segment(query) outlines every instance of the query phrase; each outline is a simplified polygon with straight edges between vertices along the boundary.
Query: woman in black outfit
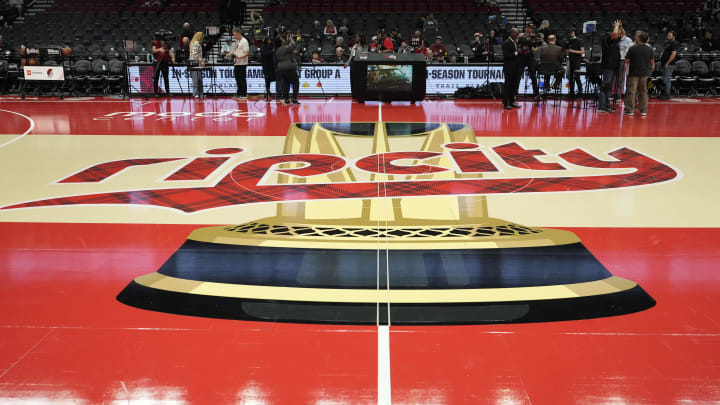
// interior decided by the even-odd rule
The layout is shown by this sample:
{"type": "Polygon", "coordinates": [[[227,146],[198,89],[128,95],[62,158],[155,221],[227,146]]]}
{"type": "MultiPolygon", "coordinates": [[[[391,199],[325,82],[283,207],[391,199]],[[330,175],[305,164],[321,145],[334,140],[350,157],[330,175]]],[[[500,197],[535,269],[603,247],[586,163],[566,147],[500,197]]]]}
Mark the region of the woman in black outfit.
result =
{"type": "Polygon", "coordinates": [[[283,77],[278,74],[278,68],[277,70],[278,65],[277,52],[279,48],[283,46],[283,40],[281,36],[277,36],[274,40],[274,58],[273,63],[276,81],[276,99],[280,100],[284,99],[283,88],[284,88],[283,77]]]}
{"type": "Polygon", "coordinates": [[[270,96],[270,84],[275,81],[275,52],[273,39],[269,37],[264,40],[261,50],[261,59],[263,74],[265,81],[265,100],[269,102],[270,96]]]}
{"type": "Polygon", "coordinates": [[[291,104],[300,104],[297,100],[299,89],[299,80],[297,68],[296,51],[296,47],[294,42],[290,36],[287,41],[283,40],[282,45],[276,50],[277,70],[277,77],[282,81],[283,87],[282,91],[284,98],[283,104],[287,105],[291,104]],[[289,88],[291,84],[293,88],[292,99],[290,96],[289,88]]]}

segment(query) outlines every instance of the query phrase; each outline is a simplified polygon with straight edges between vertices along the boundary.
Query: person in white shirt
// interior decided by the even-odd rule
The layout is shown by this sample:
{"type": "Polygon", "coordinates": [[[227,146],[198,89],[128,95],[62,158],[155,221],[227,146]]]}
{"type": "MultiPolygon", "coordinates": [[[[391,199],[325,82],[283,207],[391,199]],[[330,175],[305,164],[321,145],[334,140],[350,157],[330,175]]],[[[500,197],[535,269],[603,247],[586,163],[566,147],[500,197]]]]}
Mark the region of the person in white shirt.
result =
{"type": "MultiPolygon", "coordinates": [[[[191,64],[202,67],[204,63],[202,51],[203,32],[196,32],[194,35],[189,45],[189,60],[191,64]]],[[[191,70],[193,96],[196,98],[202,97],[203,93],[202,71],[198,70],[191,70]]]]}
{"type": "Polygon", "coordinates": [[[620,65],[619,72],[616,79],[617,81],[616,89],[616,93],[617,97],[621,97],[624,93],[625,85],[626,74],[625,69],[625,58],[628,50],[633,44],[633,40],[627,36],[625,31],[621,26],[620,31],[620,39],[619,43],[620,53],[620,65]]]}
{"type": "Polygon", "coordinates": [[[237,90],[236,99],[247,99],[247,68],[249,56],[249,43],[244,37],[240,28],[233,28],[232,33],[235,40],[235,45],[232,51],[228,52],[226,56],[234,56],[234,75],[237,86],[237,90]]]}

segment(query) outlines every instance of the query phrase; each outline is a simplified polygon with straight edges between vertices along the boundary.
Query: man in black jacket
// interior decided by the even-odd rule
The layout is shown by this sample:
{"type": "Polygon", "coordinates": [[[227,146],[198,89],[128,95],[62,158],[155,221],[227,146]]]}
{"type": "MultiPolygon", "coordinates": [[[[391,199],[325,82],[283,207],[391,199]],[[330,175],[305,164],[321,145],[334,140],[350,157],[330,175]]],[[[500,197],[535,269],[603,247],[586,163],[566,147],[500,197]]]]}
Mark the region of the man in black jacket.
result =
{"type": "Polygon", "coordinates": [[[504,87],[503,101],[504,107],[507,111],[513,108],[521,108],[515,102],[515,98],[520,76],[519,65],[519,60],[517,40],[519,31],[515,28],[511,28],[510,35],[502,44],[503,55],[504,87]]]}

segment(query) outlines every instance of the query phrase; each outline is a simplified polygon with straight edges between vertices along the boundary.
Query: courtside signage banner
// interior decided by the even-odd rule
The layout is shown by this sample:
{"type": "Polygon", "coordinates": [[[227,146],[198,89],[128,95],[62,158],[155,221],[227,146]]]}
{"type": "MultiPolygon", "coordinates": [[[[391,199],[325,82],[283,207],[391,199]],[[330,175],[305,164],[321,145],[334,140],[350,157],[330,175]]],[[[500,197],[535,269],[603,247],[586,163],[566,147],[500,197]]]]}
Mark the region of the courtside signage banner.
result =
{"type": "MultiPolygon", "coordinates": [[[[350,94],[350,69],[342,66],[322,65],[303,65],[300,71],[300,94],[323,95],[323,89],[326,94],[350,94]]],[[[234,66],[228,65],[213,66],[211,70],[203,71],[203,85],[206,93],[231,94],[236,93],[236,83],[234,77],[234,66]]],[[[128,66],[131,93],[151,93],[153,80],[153,64],[143,66],[128,66]]],[[[170,93],[191,93],[192,84],[189,70],[184,66],[170,66],[170,93]]],[[[263,94],[265,90],[265,82],[261,66],[248,65],[247,71],[248,94],[263,94]]],[[[271,83],[271,92],[276,93],[276,82],[271,83]]],[[[160,79],[160,87],[162,90],[164,85],[160,79]]]]}
{"type": "MultiPolygon", "coordinates": [[[[481,87],[487,83],[504,82],[503,66],[459,65],[428,65],[428,74],[425,91],[429,95],[453,95],[458,88],[470,87],[481,87]]],[[[337,94],[346,95],[351,94],[350,69],[339,65],[303,65],[300,71],[300,94],[307,95],[337,94]]],[[[222,66],[213,66],[211,70],[203,71],[203,85],[206,93],[229,94],[237,93],[233,66],[224,65],[222,66]]],[[[128,66],[131,93],[153,93],[153,65],[128,66]]],[[[170,93],[190,93],[192,85],[189,72],[185,66],[171,66],[170,71],[170,93]]],[[[247,71],[248,94],[264,94],[265,84],[261,66],[249,65],[247,71]]],[[[526,74],[520,79],[519,94],[531,94],[533,90],[529,76],[526,74]]],[[[568,92],[568,78],[563,78],[563,94],[568,92]]],[[[276,83],[272,82],[271,91],[276,93],[276,83]]],[[[542,86],[544,78],[540,77],[537,82],[542,86]]],[[[585,75],[580,79],[585,87],[585,75]]],[[[160,88],[164,86],[161,79],[160,88]]]]}
{"type": "Polygon", "coordinates": [[[23,66],[24,78],[25,80],[46,81],[60,81],[64,80],[64,72],[63,67],[57,66],[23,66]]]}
{"type": "MultiPolygon", "coordinates": [[[[427,65],[428,75],[426,83],[426,94],[431,95],[437,94],[442,95],[454,94],[456,90],[466,87],[481,87],[488,83],[504,83],[504,74],[502,66],[492,65],[488,66],[472,65],[427,65]]],[[[518,91],[519,94],[533,94],[532,82],[526,70],[521,78],[518,91]]],[[[562,92],[566,94],[569,92],[568,81],[566,77],[563,78],[562,92]]],[[[586,88],[586,76],[582,74],[581,81],[583,88],[586,88]]],[[[538,77],[538,83],[542,88],[544,81],[544,77],[538,77]]],[[[499,94],[495,97],[502,97],[499,94]]]]}

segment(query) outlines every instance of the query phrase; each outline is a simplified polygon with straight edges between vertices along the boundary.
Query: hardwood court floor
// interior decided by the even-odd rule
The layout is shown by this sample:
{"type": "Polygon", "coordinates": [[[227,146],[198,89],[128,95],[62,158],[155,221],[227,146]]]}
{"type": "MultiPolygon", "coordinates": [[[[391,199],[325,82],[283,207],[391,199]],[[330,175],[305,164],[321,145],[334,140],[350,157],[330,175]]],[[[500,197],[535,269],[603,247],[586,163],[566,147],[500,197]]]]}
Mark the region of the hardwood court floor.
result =
{"type": "MultiPolygon", "coordinates": [[[[523,109],[507,112],[491,101],[428,101],[416,104],[359,104],[347,99],[305,99],[297,108],[259,101],[164,99],[122,101],[108,98],[56,99],[0,97],[0,230],[0,403],[373,404],[391,397],[395,404],[503,404],[716,403],[720,401],[720,220],[717,207],[720,200],[720,102],[716,99],[681,99],[651,103],[649,116],[598,115],[593,109],[523,103],[523,109]],[[480,146],[498,170],[495,177],[548,177],[541,164],[559,163],[563,175],[602,174],[561,159],[560,153],[579,148],[604,161],[614,161],[608,153],[625,147],[652,159],[676,173],[668,182],[637,178],[638,184],[588,191],[561,190],[486,194],[489,213],[526,226],[571,230],[612,275],[635,281],[657,302],[653,308],[625,315],[556,322],[467,325],[389,326],[389,345],[382,342],[378,326],[244,321],[172,314],[140,309],[117,302],[116,297],[135,277],[156,271],[198,227],[238,224],[275,214],[277,200],[256,204],[235,204],[191,212],[131,199],[122,204],[105,200],[92,204],[57,204],[19,208],[9,206],[61,197],[171,188],[211,187],[242,161],[283,154],[284,138],[293,123],[354,123],[381,122],[470,124],[480,146]],[[225,161],[191,178],[171,181],[167,178],[198,157],[220,156],[205,151],[234,148],[225,161]],[[104,169],[85,182],[60,182],[102,162],[168,159],[104,169]],[[519,165],[501,156],[496,147],[509,144],[541,153],[519,165]]],[[[412,198],[434,198],[433,214],[453,216],[450,195],[412,198]]],[[[350,163],[372,152],[345,148],[350,163]]],[[[390,253],[390,273],[395,263],[390,253]]]]}

